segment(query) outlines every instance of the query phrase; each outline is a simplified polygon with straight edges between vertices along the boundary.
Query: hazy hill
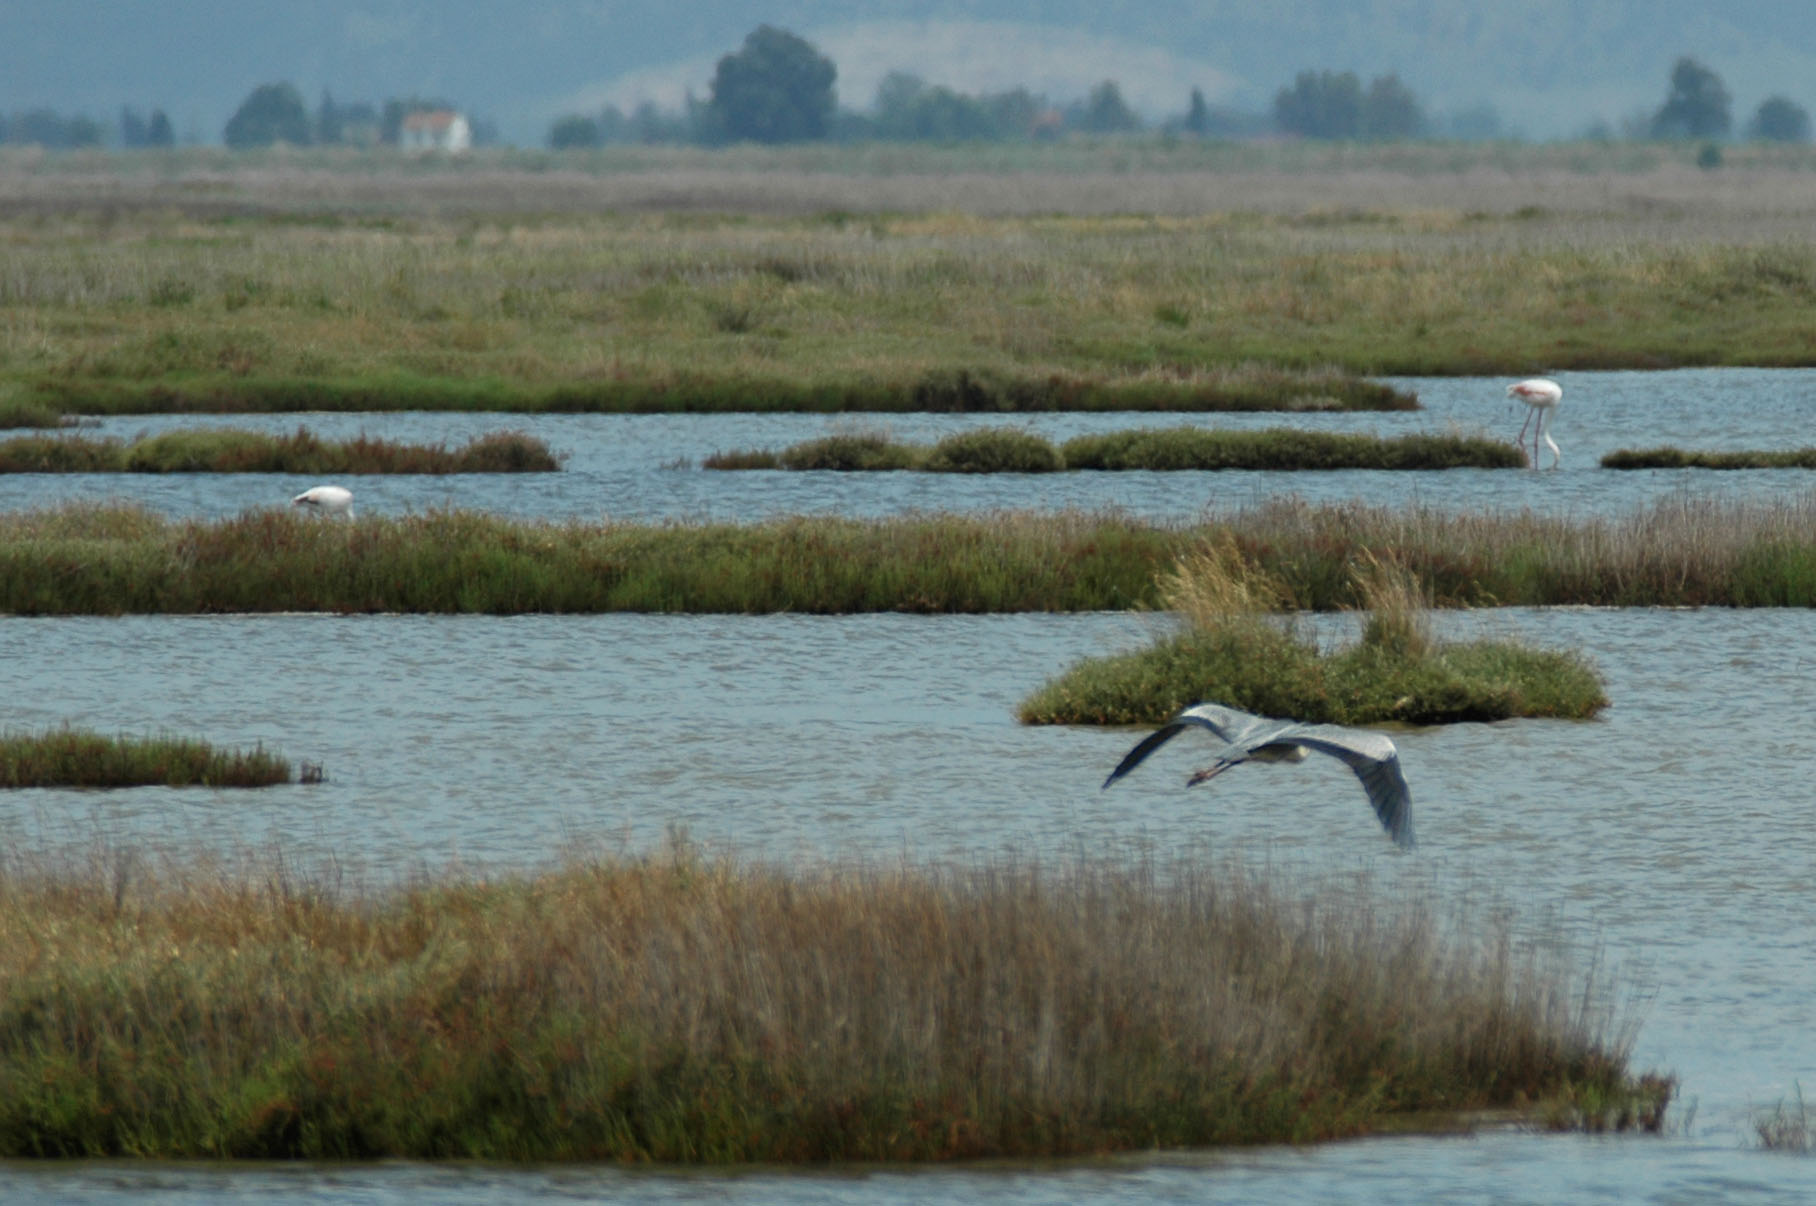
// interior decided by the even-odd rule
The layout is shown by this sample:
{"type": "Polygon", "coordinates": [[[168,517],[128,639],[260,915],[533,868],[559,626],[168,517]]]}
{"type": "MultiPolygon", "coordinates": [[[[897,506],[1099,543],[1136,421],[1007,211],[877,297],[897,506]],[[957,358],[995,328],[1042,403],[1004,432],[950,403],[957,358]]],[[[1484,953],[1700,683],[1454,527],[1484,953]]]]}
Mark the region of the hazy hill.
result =
{"type": "Polygon", "coordinates": [[[182,135],[215,142],[234,107],[257,83],[290,79],[313,101],[326,88],[342,101],[417,94],[446,96],[498,122],[509,140],[535,143],[555,113],[610,100],[673,102],[689,84],[703,95],[714,62],[761,21],[813,39],[839,65],[841,102],[866,108],[882,73],[899,68],[968,90],[1026,84],[1065,102],[1107,77],[1150,116],[1183,110],[1192,85],[1215,101],[1258,110],[1301,68],[1354,69],[1365,78],[1395,70],[1437,114],[1493,104],[1506,126],[1539,138],[1573,133],[1599,119],[1611,124],[1660,103],[1674,58],[1691,53],[1719,72],[1733,94],[1738,125],[1768,93],[1781,92],[1816,111],[1816,9],[1803,0],[1576,0],[1296,0],[1265,6],[1246,0],[1047,0],[873,0],[857,22],[851,5],[820,0],[690,0],[517,0],[315,0],[307,5],[247,4],[242,0],[0,0],[0,110],[46,106],[112,121],[122,104],[166,108],[182,135]]]}

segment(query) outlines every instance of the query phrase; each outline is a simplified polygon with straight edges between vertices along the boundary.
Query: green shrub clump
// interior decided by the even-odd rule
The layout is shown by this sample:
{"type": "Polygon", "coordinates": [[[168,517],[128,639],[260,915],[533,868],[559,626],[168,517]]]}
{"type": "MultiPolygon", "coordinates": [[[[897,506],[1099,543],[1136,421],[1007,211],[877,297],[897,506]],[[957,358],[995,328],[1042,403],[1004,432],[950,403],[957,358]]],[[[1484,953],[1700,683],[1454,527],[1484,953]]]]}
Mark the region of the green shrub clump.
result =
{"type": "Polygon", "coordinates": [[[1211,701],[1263,715],[1346,725],[1401,723],[1426,725],[1525,717],[1587,718],[1609,703],[1597,672],[1576,652],[1537,650],[1513,641],[1440,642],[1430,634],[1420,586],[1401,566],[1369,555],[1351,572],[1367,608],[1359,642],[1328,654],[1272,612],[1289,593],[1288,585],[1249,564],[1228,541],[1185,557],[1162,586],[1162,595],[1181,617],[1183,630],[1138,651],[1084,660],[1039,688],[1017,708],[1023,723],[1160,724],[1194,702],[1211,701]]]}
{"type": "MultiPolygon", "coordinates": [[[[201,741],[165,735],[145,738],[111,737],[65,727],[40,734],[0,733],[0,788],[169,786],[256,787],[290,782],[293,776],[290,762],[257,746],[253,751],[220,751],[201,741]]],[[[320,772],[305,767],[305,778],[320,772]]]]}

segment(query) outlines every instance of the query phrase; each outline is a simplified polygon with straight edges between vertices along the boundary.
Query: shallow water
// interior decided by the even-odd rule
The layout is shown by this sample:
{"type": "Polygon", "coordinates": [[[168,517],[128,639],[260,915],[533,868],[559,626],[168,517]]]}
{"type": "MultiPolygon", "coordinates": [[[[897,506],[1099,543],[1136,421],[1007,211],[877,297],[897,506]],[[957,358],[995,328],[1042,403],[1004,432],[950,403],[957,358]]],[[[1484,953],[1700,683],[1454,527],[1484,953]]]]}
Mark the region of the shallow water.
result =
{"type": "MultiPolygon", "coordinates": [[[[384,514],[455,505],[523,517],[740,520],[787,513],[891,514],[909,510],[1116,508],[1151,519],[1191,520],[1210,507],[1229,509],[1291,492],[1312,500],[1420,501],[1442,507],[1528,507],[1552,512],[1616,514],[1686,489],[1713,496],[1771,498],[1816,486],[1810,471],[1602,470],[1598,459],[1608,451],[1672,444],[1697,449],[1786,448],[1816,443],[1816,370],[1721,369],[1557,374],[1565,392],[1552,431],[1564,454],[1559,471],[1536,474],[1513,470],[1166,473],[1132,472],[1032,475],[707,471],[696,466],[714,451],[781,447],[839,430],[882,430],[902,440],[928,441],[977,426],[1014,426],[1060,440],[1082,433],[1187,424],[1247,429],[1282,426],[1383,435],[1455,431],[1514,439],[1527,412],[1505,396],[1505,378],[1406,379],[1394,382],[1419,392],[1422,411],[1340,414],[1057,414],[1028,416],[320,414],[267,416],[132,416],[107,420],[96,431],[125,438],[175,427],[220,426],[289,432],[302,425],[329,439],[363,433],[396,440],[457,445],[480,433],[514,427],[542,437],[567,461],[557,474],[350,477],[361,510],[384,514]]],[[[135,499],[170,515],[227,516],[251,507],[280,506],[317,479],[278,475],[0,475],[0,510],[70,499],[135,499]]]]}
{"type": "MultiPolygon", "coordinates": [[[[423,1194],[481,1201],[521,1193],[763,1201],[852,1194],[861,1199],[1168,1199],[1217,1193],[1274,1200],[1399,1200],[1437,1195],[1536,1201],[1639,1188],[1663,1201],[1708,1193],[1802,1195],[1810,1163],[1751,1149],[1750,1117],[1816,1077],[1816,826],[1806,771],[1816,753],[1816,716],[1801,706],[1816,645],[1816,614],[1807,611],[1567,610],[1443,615],[1446,633],[1511,632],[1584,650],[1603,667],[1615,705],[1593,723],[1525,721],[1408,731],[1400,739],[1422,845],[1403,856],[1383,838],[1353,778],[1335,761],[1244,769],[1190,793],[1180,783],[1209,747],[1180,741],[1109,792],[1097,786],[1133,737],[1129,730],[1016,726],[1010,712],[1020,695],[1079,656],[1146,641],[1156,620],[1119,615],[764,617],[260,617],[10,619],[0,626],[0,692],[9,725],[73,722],[128,733],[164,727],[241,744],[256,740],[327,766],[326,785],[265,790],[18,791],[0,797],[0,839],[9,849],[89,855],[99,844],[186,854],[282,851],[292,866],[327,865],[356,882],[461,864],[540,866],[575,848],[649,850],[679,827],[703,844],[755,859],[971,860],[1191,849],[1242,857],[1295,884],[1367,874],[1382,891],[1445,907],[1486,901],[1607,961],[1641,1020],[1634,1065],[1675,1070],[1694,1109],[1687,1128],[1662,1139],[1488,1135],[1058,1166],[834,1174],[663,1175],[387,1165],[331,1172],[122,1165],[0,1169],[0,1191],[127,1193],[158,1184],[177,1196],[251,1192],[303,1196],[423,1194]]],[[[1335,616],[1320,623],[1334,641],[1354,623],[1335,616]]]]}
{"type": "MultiPolygon", "coordinates": [[[[1381,835],[1352,776],[1332,760],[1242,769],[1190,793],[1180,787],[1209,744],[1182,739],[1110,792],[1098,788],[1133,732],[1016,726],[1015,701],[1079,657],[1145,643],[1163,621],[1123,614],[982,616],[151,617],[0,620],[0,726],[180,732],[324,763],[328,783],[261,790],[20,791],[0,794],[0,845],[35,858],[125,850],[270,858],[368,883],[458,865],[542,867],[575,850],[651,850],[678,829],[707,846],[779,864],[825,858],[936,861],[1186,852],[1241,858],[1294,885],[1369,878],[1382,893],[1442,908],[1502,910],[1611,967],[1639,1024],[1633,1064],[1678,1073],[1683,1091],[1665,1138],[1487,1134],[1090,1161],[920,1169],[681,1171],[433,1165],[0,1164],[0,1200],[502,1201],[531,1197],[677,1202],[1138,1201],[1805,1201],[1816,1174],[1811,1160],[1759,1151],[1750,1120],[1816,1076],[1816,824],[1807,771],[1816,755],[1816,714],[1803,705],[1816,657],[1816,612],[1561,609],[1441,615],[1445,635],[1511,632],[1584,651],[1603,668],[1614,704],[1598,721],[1453,726],[1400,734],[1422,845],[1401,855],[1381,835]]],[[[1669,493],[1766,498],[1807,489],[1802,473],[1603,472],[1594,460],[1619,446],[1786,447],[1802,444],[1816,409],[1816,372],[1568,373],[1556,432],[1566,458],[1558,473],[1294,474],[1079,474],[1040,478],[712,473],[663,466],[722,448],[781,445],[859,420],[801,416],[338,416],[114,421],[117,435],[204,422],[454,442],[507,424],[530,427],[571,457],[568,473],[537,477],[355,480],[363,510],[399,512],[452,502],[520,515],[738,518],[780,512],[1112,505],[1168,519],[1293,491],[1303,496],[1616,513],[1669,493]]],[[[219,514],[281,502],[305,480],[199,475],[192,477],[0,477],[0,509],[78,497],[134,497],[173,514],[219,514]]],[[[1347,430],[1518,429],[1500,380],[1416,382],[1429,409],[1412,415],[1211,416],[1195,421],[1253,427],[1285,422],[1347,430]]],[[[1183,418],[1113,415],[1008,420],[1056,436],[1183,418]]],[[[910,439],[1000,419],[906,415],[878,421],[910,439]]],[[[1326,616],[1316,624],[1333,641],[1355,622],[1326,616]]]]}

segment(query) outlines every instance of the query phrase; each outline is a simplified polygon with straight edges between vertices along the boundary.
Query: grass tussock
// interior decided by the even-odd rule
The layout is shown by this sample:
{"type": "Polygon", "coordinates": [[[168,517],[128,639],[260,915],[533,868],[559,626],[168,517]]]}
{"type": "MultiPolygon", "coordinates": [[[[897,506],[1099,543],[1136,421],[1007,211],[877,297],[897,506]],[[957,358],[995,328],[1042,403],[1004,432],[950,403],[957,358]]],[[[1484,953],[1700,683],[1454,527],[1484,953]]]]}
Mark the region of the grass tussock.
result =
{"type": "Polygon", "coordinates": [[[1162,1147],[1324,1140],[1494,1108],[1563,1114],[1580,1102],[1626,1101],[1633,1126],[1658,1130],[1673,1085],[1626,1071],[1628,1041],[1600,977],[1581,974],[1558,949],[1494,934],[1467,942],[1418,909],[1389,909],[1356,888],[1295,900],[1240,868],[1091,864],[950,869],[838,867],[787,873],[678,850],[644,858],[579,861],[536,876],[439,875],[406,887],[361,891],[278,872],[95,858],[90,866],[44,869],[10,858],[1,872],[0,1039],[0,1157],[375,1158],[783,1163],[1052,1156],[1162,1147]]]}
{"type": "Polygon", "coordinates": [[[1621,449],[1604,455],[1600,462],[1603,468],[1617,469],[1696,468],[1720,470],[1759,469],[1816,469],[1816,447],[1784,450],[1751,450],[1720,452],[1685,450],[1668,446],[1644,450],[1621,449]]]}
{"type": "MultiPolygon", "coordinates": [[[[258,746],[251,751],[219,750],[200,740],[164,735],[140,738],[121,736],[115,738],[66,727],[42,733],[0,733],[0,788],[169,786],[258,787],[291,782],[296,779],[289,761],[258,746]]],[[[318,769],[305,765],[303,779],[319,778],[318,769]]]]}
{"type": "Polygon", "coordinates": [[[1609,703],[1597,673],[1579,654],[1538,650],[1515,641],[1439,642],[1430,632],[1425,598],[1414,576],[1389,559],[1365,552],[1350,573],[1365,610],[1357,643],[1328,652],[1273,613],[1290,594],[1288,586],[1248,561],[1227,538],[1186,557],[1162,582],[1162,598],[1181,618],[1181,630],[1143,650],[1085,660],[1039,688],[1017,708],[1023,723],[1159,724],[1192,703],[1209,700],[1264,715],[1349,725],[1384,723],[1437,724],[1537,716],[1586,718],[1609,703]]]}
{"type": "Polygon", "coordinates": [[[1795,1085],[1793,1098],[1789,1100],[1781,1099],[1770,1113],[1761,1113],[1754,1118],[1754,1127],[1761,1147],[1767,1150],[1806,1155],[1816,1149],[1816,1124],[1810,1119],[1800,1085],[1795,1085]]]}
{"type": "Polygon", "coordinates": [[[712,455],[702,463],[706,469],[913,470],[928,472],[1051,472],[1063,470],[1434,470],[1456,468],[1524,468],[1526,461],[1516,445],[1486,437],[1419,434],[1390,438],[1367,435],[1272,429],[1259,432],[1180,427],[1164,430],[1134,430],[1072,438],[1059,447],[1033,433],[1012,429],[982,429],[948,436],[933,446],[896,443],[881,435],[834,435],[773,452],[754,450],[712,455]]]}
{"type": "Polygon", "coordinates": [[[406,444],[363,436],[345,441],[325,441],[301,427],[291,436],[277,436],[247,431],[207,429],[169,432],[132,441],[80,436],[23,436],[0,441],[0,473],[161,473],[430,474],[557,471],[561,464],[542,440],[522,432],[495,432],[479,436],[459,448],[406,444]]]}
{"type": "Polygon", "coordinates": [[[1160,579],[1183,555],[1226,540],[1279,591],[1278,610],[1323,611],[1366,608],[1355,570],[1371,552],[1409,573],[1432,606],[1816,606],[1816,501],[1815,497],[1762,503],[1672,499],[1623,516],[1578,518],[1521,511],[1464,511],[1274,500],[1193,525],[1146,523],[1115,513],[916,515],[877,519],[796,516],[750,524],[527,522],[456,511],[394,517],[364,515],[353,525],[312,524],[287,509],[256,511],[221,520],[169,521],[143,509],[85,504],[0,515],[0,614],[104,614],[282,610],[469,612],[969,612],[1113,610],[1162,606],[1160,579]]]}

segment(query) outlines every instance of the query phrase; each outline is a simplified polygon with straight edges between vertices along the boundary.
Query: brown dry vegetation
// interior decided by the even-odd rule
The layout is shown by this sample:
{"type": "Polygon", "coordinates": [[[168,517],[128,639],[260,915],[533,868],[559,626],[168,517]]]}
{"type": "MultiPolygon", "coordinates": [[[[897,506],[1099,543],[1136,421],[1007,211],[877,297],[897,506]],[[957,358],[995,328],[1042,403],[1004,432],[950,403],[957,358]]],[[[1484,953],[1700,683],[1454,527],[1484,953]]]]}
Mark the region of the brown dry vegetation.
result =
{"type": "Polygon", "coordinates": [[[940,1159],[1318,1139],[1396,1126],[1407,1115],[1454,1127],[1458,1111],[1516,1107],[1537,1120],[1658,1128],[1672,1084],[1626,1072],[1627,1027],[1612,1015],[1607,986],[1558,955],[1499,935],[1466,943],[1424,909],[1389,909],[1356,888],[1294,900],[1241,869],[1201,864],[940,869],[843,867],[785,873],[677,852],[641,860],[587,860],[535,877],[439,876],[411,887],[358,893],[267,869],[241,873],[99,856],[91,867],[45,868],[11,858],[0,870],[0,1156],[78,1155],[783,1161],[940,1159]]]}

